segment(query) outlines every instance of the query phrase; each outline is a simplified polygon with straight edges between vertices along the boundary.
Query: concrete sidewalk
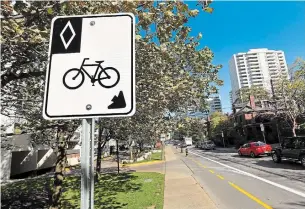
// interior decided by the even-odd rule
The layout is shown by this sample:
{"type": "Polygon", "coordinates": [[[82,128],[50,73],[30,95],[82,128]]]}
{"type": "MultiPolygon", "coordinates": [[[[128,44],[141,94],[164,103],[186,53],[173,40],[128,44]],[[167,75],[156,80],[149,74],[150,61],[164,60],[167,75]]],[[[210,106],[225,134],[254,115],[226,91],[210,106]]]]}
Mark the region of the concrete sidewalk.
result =
{"type": "Polygon", "coordinates": [[[165,180],[164,203],[164,209],[215,209],[217,208],[213,202],[207,194],[192,176],[192,172],[179,157],[183,156],[178,152],[171,146],[166,146],[165,151],[165,156],[166,160],[165,165],[165,180]]]}

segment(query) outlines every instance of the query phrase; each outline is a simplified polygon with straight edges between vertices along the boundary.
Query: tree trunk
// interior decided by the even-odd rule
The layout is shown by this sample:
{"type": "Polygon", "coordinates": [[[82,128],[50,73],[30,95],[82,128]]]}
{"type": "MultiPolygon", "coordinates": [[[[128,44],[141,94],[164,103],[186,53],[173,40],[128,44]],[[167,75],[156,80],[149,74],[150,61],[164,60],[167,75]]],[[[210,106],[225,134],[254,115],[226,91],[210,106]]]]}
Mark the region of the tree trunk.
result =
{"type": "Polygon", "coordinates": [[[66,154],[66,141],[64,137],[64,135],[62,131],[60,131],[58,139],[58,144],[57,159],[55,168],[54,183],[54,188],[52,198],[52,203],[50,209],[56,209],[60,208],[60,201],[59,201],[61,194],[62,190],[62,186],[64,178],[64,172],[66,164],[67,159],[66,154]]]}
{"type": "Polygon", "coordinates": [[[140,144],[140,152],[143,152],[144,148],[144,142],[142,141],[138,144],[140,144]]]}
{"type": "Polygon", "coordinates": [[[293,137],[296,137],[296,130],[297,124],[295,120],[293,120],[293,124],[292,129],[293,137]]]}
{"type": "Polygon", "coordinates": [[[133,148],[131,143],[130,150],[130,160],[133,160],[133,148]]]}
{"type": "Polygon", "coordinates": [[[101,121],[100,119],[99,128],[98,144],[97,151],[98,152],[97,155],[96,167],[95,182],[99,181],[98,180],[98,175],[101,171],[102,151],[103,150],[105,146],[107,141],[109,141],[110,137],[109,139],[108,135],[104,141],[102,139],[102,133],[103,131],[101,121]]]}

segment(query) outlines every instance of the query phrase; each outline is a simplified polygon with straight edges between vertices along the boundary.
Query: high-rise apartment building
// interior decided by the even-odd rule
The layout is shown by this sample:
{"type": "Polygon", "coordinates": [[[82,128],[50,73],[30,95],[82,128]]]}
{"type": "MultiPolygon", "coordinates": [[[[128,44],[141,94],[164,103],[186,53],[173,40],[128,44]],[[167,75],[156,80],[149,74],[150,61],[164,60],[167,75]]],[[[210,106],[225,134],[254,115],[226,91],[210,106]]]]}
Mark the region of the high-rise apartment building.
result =
{"type": "Polygon", "coordinates": [[[222,108],[221,99],[219,95],[215,94],[216,95],[211,95],[208,100],[209,104],[209,112],[210,114],[217,111],[220,112],[222,112],[222,108]]]}
{"type": "Polygon", "coordinates": [[[233,55],[229,62],[230,75],[232,91],[232,101],[234,102],[238,98],[237,91],[241,88],[245,87],[258,86],[265,88],[269,92],[271,93],[271,78],[274,84],[283,76],[288,77],[288,69],[287,64],[285,58],[284,52],[279,50],[269,50],[266,48],[262,48],[260,49],[251,49],[245,53],[238,53],[233,55]]]}

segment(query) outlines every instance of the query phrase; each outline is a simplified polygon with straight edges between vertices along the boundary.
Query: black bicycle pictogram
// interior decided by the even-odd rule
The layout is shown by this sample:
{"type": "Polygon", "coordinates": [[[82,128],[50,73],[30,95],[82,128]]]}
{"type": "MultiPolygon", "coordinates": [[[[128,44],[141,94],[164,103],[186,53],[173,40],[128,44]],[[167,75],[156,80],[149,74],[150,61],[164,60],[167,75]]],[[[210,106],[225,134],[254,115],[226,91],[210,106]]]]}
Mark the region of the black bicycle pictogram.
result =
{"type": "Polygon", "coordinates": [[[106,88],[111,88],[117,85],[120,79],[120,75],[117,69],[110,67],[103,68],[101,65],[104,61],[94,61],[98,64],[85,64],[85,61],[90,59],[85,57],[80,68],[73,68],[69,70],[64,74],[63,79],[63,83],[66,88],[73,90],[78,88],[84,83],[85,77],[85,73],[90,79],[93,87],[96,80],[103,87],[106,88]],[[83,68],[87,66],[95,67],[97,67],[94,75],[91,75],[83,68]],[[81,82],[75,82],[77,83],[73,85],[67,84],[67,81],[76,81],[77,78],[81,78],[78,80],[81,82]],[[99,74],[97,80],[96,77],[97,73],[100,67],[101,70],[99,74]],[[113,82],[112,81],[109,85],[108,81],[110,81],[111,78],[113,82]],[[102,76],[103,74],[107,75],[103,77],[102,76]]]}

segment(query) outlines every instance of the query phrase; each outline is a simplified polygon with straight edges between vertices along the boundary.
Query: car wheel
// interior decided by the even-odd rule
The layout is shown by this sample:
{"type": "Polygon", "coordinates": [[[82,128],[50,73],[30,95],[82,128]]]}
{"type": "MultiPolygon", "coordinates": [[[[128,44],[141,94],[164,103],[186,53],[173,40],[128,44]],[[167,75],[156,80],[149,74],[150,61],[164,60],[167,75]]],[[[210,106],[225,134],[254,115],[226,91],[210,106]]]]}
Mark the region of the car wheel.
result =
{"type": "Polygon", "coordinates": [[[238,155],[241,156],[242,156],[242,154],[239,150],[238,152],[238,155]]]}
{"type": "Polygon", "coordinates": [[[251,152],[250,155],[253,159],[255,156],[254,152],[251,152]]]}
{"type": "Polygon", "coordinates": [[[302,155],[301,158],[301,163],[304,168],[305,166],[305,155],[302,155]]]}
{"type": "Polygon", "coordinates": [[[281,161],[281,157],[278,152],[274,152],[273,154],[272,152],[272,158],[275,163],[280,163],[281,161]]]}

